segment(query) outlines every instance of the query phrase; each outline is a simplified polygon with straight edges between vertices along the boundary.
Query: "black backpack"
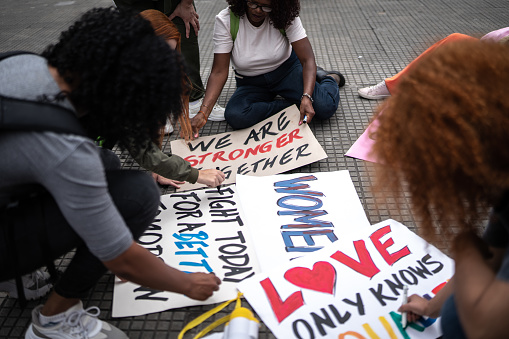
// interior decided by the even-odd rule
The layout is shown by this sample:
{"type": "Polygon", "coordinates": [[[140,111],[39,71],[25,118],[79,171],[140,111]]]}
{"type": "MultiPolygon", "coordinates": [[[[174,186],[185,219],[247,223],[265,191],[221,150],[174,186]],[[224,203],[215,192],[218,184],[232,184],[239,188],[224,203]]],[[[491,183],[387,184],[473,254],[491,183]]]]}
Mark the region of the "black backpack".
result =
{"type": "MultiPolygon", "coordinates": [[[[0,130],[15,131],[49,131],[74,134],[86,136],[85,131],[73,111],[52,103],[32,101],[8,97],[0,95],[0,130]]],[[[8,52],[0,53],[0,62],[10,57],[22,54],[36,54],[31,52],[21,51],[12,51],[8,52]]]]}

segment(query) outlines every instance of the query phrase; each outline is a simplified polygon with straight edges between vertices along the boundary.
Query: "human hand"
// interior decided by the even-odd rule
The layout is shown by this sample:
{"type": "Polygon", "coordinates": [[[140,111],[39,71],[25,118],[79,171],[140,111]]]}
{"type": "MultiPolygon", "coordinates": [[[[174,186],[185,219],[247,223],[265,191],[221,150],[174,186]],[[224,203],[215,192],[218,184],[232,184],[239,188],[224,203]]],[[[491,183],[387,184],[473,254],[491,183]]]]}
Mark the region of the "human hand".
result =
{"type": "Polygon", "coordinates": [[[193,5],[193,1],[181,1],[177,6],[174,11],[169,17],[170,20],[172,20],[176,17],[180,17],[184,22],[186,30],[186,38],[189,38],[190,32],[190,26],[194,27],[195,34],[197,35],[200,28],[199,20],[199,16],[195,9],[193,5]]]}
{"type": "Polygon", "coordinates": [[[304,97],[302,101],[301,100],[300,111],[300,118],[299,125],[303,124],[304,117],[308,117],[306,123],[310,123],[313,118],[315,114],[314,108],[313,108],[311,100],[308,99],[310,98],[304,97]]]}
{"type": "Polygon", "coordinates": [[[194,117],[190,119],[192,130],[192,134],[193,140],[199,137],[199,130],[206,124],[207,120],[207,118],[204,113],[200,111],[194,117]]]}
{"type": "Polygon", "coordinates": [[[428,311],[429,300],[423,298],[419,295],[413,294],[408,298],[408,302],[400,307],[397,312],[407,312],[407,318],[408,322],[414,322],[422,316],[431,316],[428,311]]]}
{"type": "Polygon", "coordinates": [[[178,189],[181,187],[178,185],[181,185],[185,183],[185,181],[180,181],[166,178],[155,173],[152,173],[152,177],[154,178],[156,182],[162,185],[169,185],[178,189]]]}
{"type": "Polygon", "coordinates": [[[207,185],[209,187],[216,187],[222,183],[225,179],[225,175],[222,171],[215,169],[208,169],[206,170],[199,170],[199,174],[197,182],[201,184],[207,185]]]}
{"type": "Polygon", "coordinates": [[[189,282],[187,290],[184,294],[190,298],[198,300],[205,300],[211,296],[212,296],[213,292],[219,290],[219,285],[221,284],[221,280],[213,273],[189,273],[189,282]]]}

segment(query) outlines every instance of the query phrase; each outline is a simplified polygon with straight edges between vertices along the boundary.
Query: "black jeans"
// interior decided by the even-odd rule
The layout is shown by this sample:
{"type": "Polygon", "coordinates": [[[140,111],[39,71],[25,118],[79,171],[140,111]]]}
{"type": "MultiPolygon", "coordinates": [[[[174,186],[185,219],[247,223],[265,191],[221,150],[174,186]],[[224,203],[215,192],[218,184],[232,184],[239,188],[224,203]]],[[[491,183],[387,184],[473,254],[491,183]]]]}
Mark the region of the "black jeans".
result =
{"type": "MultiPolygon", "coordinates": [[[[100,260],[95,257],[67,222],[61,213],[55,201],[47,191],[36,196],[22,200],[18,207],[14,209],[12,234],[7,239],[6,232],[0,231],[0,282],[15,277],[12,261],[15,256],[8,249],[14,247],[17,253],[17,269],[19,274],[26,274],[46,264],[45,258],[56,259],[72,250],[76,249],[75,255],[55,286],[55,291],[60,295],[67,298],[83,298],[87,296],[89,291],[107,270],[100,260]],[[45,242],[48,249],[43,250],[45,242]]],[[[140,237],[148,226],[152,223],[157,212],[160,200],[160,192],[153,179],[145,172],[127,170],[106,170],[106,176],[110,194],[116,206],[136,240],[140,237]]],[[[6,227],[5,220],[0,220],[0,228],[6,227]]]]}

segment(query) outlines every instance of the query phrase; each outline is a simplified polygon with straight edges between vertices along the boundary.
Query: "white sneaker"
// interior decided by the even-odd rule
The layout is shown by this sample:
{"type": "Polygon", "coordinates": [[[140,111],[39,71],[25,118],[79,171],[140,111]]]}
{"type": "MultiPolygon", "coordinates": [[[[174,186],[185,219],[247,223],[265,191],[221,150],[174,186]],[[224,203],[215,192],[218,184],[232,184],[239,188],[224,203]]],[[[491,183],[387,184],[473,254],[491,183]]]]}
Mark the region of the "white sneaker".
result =
{"type": "MultiPolygon", "coordinates": [[[[22,276],[22,281],[24,290],[25,298],[28,300],[34,300],[40,298],[44,296],[51,290],[52,286],[50,279],[50,274],[46,272],[39,269],[30,274],[22,276]]],[[[10,297],[15,298],[19,298],[18,294],[15,280],[11,278],[11,280],[0,282],[0,291],[8,293],[10,297]]]]}
{"type": "MultiPolygon", "coordinates": [[[[208,118],[208,120],[213,121],[223,121],[225,120],[224,116],[225,110],[226,109],[217,104],[215,104],[208,118]]],[[[197,115],[201,107],[203,100],[204,99],[200,99],[189,103],[189,117],[192,118],[196,115],[197,115]]]]}
{"type": "Polygon", "coordinates": [[[363,97],[364,98],[374,100],[386,98],[390,96],[391,95],[385,83],[385,81],[383,81],[375,85],[359,89],[358,92],[359,96],[363,97]]]}
{"type": "Polygon", "coordinates": [[[174,129],[171,123],[170,119],[167,119],[166,125],[165,126],[164,133],[165,135],[169,135],[169,134],[173,133],[174,129]]]}
{"type": "Polygon", "coordinates": [[[94,306],[83,310],[83,305],[81,301],[66,311],[64,315],[65,319],[56,324],[52,323],[44,326],[40,323],[39,316],[42,305],[37,306],[32,312],[32,322],[25,334],[25,339],[47,339],[51,338],[58,339],[128,339],[125,333],[119,329],[97,318],[100,313],[99,308],[94,306]]]}

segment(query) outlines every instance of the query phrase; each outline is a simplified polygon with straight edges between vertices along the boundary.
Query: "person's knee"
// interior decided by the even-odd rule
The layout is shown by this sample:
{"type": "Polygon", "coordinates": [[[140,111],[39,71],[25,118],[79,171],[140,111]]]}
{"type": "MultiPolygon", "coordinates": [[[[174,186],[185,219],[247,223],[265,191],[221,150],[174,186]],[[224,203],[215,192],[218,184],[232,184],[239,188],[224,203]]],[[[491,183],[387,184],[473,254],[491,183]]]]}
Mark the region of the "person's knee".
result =
{"type": "Polygon", "coordinates": [[[227,106],[225,109],[225,119],[228,124],[235,130],[251,127],[258,122],[253,122],[253,121],[250,117],[250,113],[248,109],[240,110],[242,111],[232,109],[227,106]]]}
{"type": "Polygon", "coordinates": [[[139,237],[154,219],[157,213],[160,202],[160,191],[152,177],[145,172],[121,170],[119,171],[107,172],[109,190],[115,204],[135,238],[139,237]]]}
{"type": "Polygon", "coordinates": [[[138,179],[138,194],[137,194],[140,211],[137,217],[138,221],[136,223],[141,228],[137,230],[132,230],[133,235],[137,240],[142,235],[145,230],[155,219],[160,203],[160,190],[152,177],[143,172],[139,172],[140,176],[138,179]]]}
{"type": "Polygon", "coordinates": [[[106,170],[117,170],[121,168],[121,163],[119,158],[118,157],[112,150],[100,147],[99,148],[100,156],[103,163],[103,165],[106,170]]]}
{"type": "Polygon", "coordinates": [[[338,103],[334,101],[330,100],[330,101],[325,102],[318,105],[314,106],[315,114],[314,118],[316,118],[320,120],[325,120],[331,118],[336,112],[338,107],[338,103]]]}

